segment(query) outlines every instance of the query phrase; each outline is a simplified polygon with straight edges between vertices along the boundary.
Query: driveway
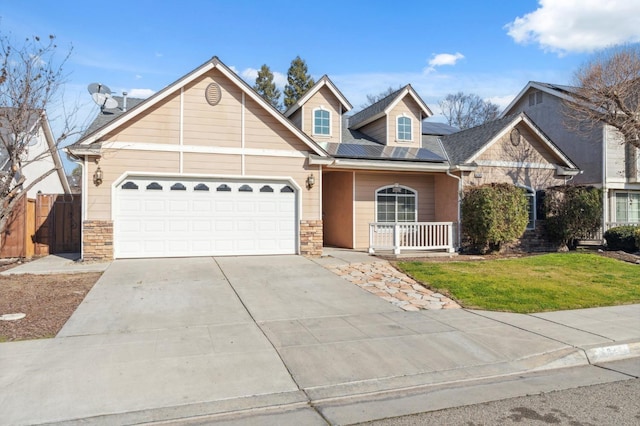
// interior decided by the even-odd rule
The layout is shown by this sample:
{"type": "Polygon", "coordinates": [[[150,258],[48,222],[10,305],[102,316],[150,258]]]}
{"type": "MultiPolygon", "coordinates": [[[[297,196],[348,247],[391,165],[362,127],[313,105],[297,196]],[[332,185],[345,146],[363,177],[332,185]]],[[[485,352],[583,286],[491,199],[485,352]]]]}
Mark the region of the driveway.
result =
{"type": "MultiPolygon", "coordinates": [[[[311,399],[326,417],[342,423],[342,408],[330,405],[342,397],[375,393],[536,369],[551,365],[577,365],[585,361],[575,346],[588,339],[589,345],[613,341],[568,327],[556,331],[564,339],[573,339],[570,345],[557,338],[544,337],[537,329],[548,320],[504,314],[495,316],[464,310],[406,312],[342,279],[312,260],[297,256],[245,257],[121,260],[112,263],[55,339],[0,344],[0,404],[3,408],[3,423],[28,424],[86,418],[103,419],[105,423],[133,423],[276,406],[301,407],[304,416],[323,422],[307,405],[311,399]],[[516,327],[508,323],[525,321],[516,327]]],[[[630,316],[638,314],[636,309],[627,311],[630,316]]]]}

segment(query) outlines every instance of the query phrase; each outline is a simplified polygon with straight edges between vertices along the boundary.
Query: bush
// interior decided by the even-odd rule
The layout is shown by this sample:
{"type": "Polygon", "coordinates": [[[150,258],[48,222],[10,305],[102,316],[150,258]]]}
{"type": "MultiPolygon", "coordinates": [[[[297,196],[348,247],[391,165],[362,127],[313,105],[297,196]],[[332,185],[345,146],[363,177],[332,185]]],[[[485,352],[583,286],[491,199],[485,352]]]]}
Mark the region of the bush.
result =
{"type": "Polygon", "coordinates": [[[524,190],[515,186],[507,184],[488,184],[467,189],[461,202],[462,224],[462,229],[465,234],[469,238],[474,249],[485,251],[488,245],[489,250],[499,250],[501,244],[517,240],[525,231],[528,221],[528,203],[524,190]]]}
{"type": "Polygon", "coordinates": [[[593,187],[577,186],[559,186],[561,187],[548,188],[545,195],[544,206],[546,217],[546,228],[547,234],[551,240],[565,244],[571,248],[575,248],[575,242],[579,239],[598,230],[601,225],[602,211],[602,190],[593,187]]]}
{"type": "Polygon", "coordinates": [[[604,237],[606,240],[608,250],[621,250],[632,253],[640,250],[640,227],[628,226],[618,226],[610,229],[604,233],[604,237]]]}

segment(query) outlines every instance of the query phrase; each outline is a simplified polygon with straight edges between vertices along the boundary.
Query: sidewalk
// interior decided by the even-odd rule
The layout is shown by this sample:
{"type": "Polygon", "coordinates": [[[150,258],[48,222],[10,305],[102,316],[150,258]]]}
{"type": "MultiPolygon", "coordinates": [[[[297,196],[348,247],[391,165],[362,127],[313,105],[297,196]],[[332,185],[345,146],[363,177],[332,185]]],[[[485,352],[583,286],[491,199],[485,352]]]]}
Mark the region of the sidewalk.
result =
{"type": "Polygon", "coordinates": [[[102,272],[106,270],[111,262],[86,262],[80,261],[80,254],[76,253],[66,253],[62,254],[50,255],[26,262],[7,270],[0,272],[0,275],[29,274],[60,274],[75,273],[102,272]]]}
{"type": "Polygon", "coordinates": [[[114,261],[57,338],[0,344],[0,423],[17,424],[128,424],[154,422],[174,424],[345,424],[598,383],[625,380],[638,373],[640,357],[640,305],[633,305],[528,315],[456,309],[422,309],[411,313],[349,283],[328,269],[355,264],[386,264],[377,258],[353,251],[337,251],[326,257],[311,260],[296,256],[140,260],[114,261]],[[627,370],[595,367],[616,360],[633,364],[627,370]]]}

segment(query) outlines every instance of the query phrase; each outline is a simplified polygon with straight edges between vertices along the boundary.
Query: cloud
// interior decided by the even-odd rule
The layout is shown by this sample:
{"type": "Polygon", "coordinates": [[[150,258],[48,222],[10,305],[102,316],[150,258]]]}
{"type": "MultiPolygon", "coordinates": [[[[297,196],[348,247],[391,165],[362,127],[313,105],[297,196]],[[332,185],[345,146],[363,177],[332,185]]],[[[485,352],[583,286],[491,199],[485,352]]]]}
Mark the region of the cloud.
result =
{"type": "MultiPolygon", "coordinates": [[[[258,74],[258,70],[250,67],[242,71],[239,75],[249,84],[253,86],[258,74]]],[[[279,72],[272,71],[273,77],[274,82],[278,88],[282,89],[287,83],[287,79],[286,75],[279,72]]],[[[231,68],[236,72],[236,69],[231,68]]]]}
{"type": "Polygon", "coordinates": [[[147,89],[136,88],[129,90],[128,95],[129,97],[136,98],[144,99],[149,97],[155,93],[156,92],[151,89],[147,89]]]}
{"type": "Polygon", "coordinates": [[[464,55],[458,52],[454,54],[445,53],[437,54],[433,54],[431,59],[428,62],[429,67],[424,70],[428,73],[434,71],[436,67],[448,65],[448,66],[452,66],[456,64],[460,60],[464,58],[464,55]]]}
{"type": "Polygon", "coordinates": [[[253,84],[258,74],[258,70],[253,68],[247,68],[240,73],[241,77],[246,81],[251,84],[253,84]]]}
{"type": "Polygon", "coordinates": [[[539,0],[540,7],[534,11],[516,19],[504,27],[516,43],[524,45],[534,43],[544,50],[554,52],[559,54],[591,52],[614,45],[628,43],[640,42],[640,25],[638,25],[638,16],[640,16],[640,2],[625,0],[539,0]]]}

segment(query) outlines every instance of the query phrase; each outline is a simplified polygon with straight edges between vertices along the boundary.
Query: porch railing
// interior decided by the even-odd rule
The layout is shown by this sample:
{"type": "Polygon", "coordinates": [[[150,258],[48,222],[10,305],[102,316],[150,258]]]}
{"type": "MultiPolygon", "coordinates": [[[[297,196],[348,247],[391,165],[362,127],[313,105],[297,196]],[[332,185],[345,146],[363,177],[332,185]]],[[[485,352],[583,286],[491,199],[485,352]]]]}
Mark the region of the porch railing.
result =
{"type": "Polygon", "coordinates": [[[580,240],[597,241],[604,241],[604,232],[612,228],[622,226],[640,226],[640,223],[636,222],[607,222],[599,229],[594,232],[586,234],[581,236],[580,240]]]}
{"type": "Polygon", "coordinates": [[[445,250],[449,252],[455,252],[454,229],[454,222],[414,222],[412,223],[370,223],[369,230],[369,252],[372,254],[377,251],[386,250],[392,250],[394,254],[400,254],[402,250],[445,250]]]}

